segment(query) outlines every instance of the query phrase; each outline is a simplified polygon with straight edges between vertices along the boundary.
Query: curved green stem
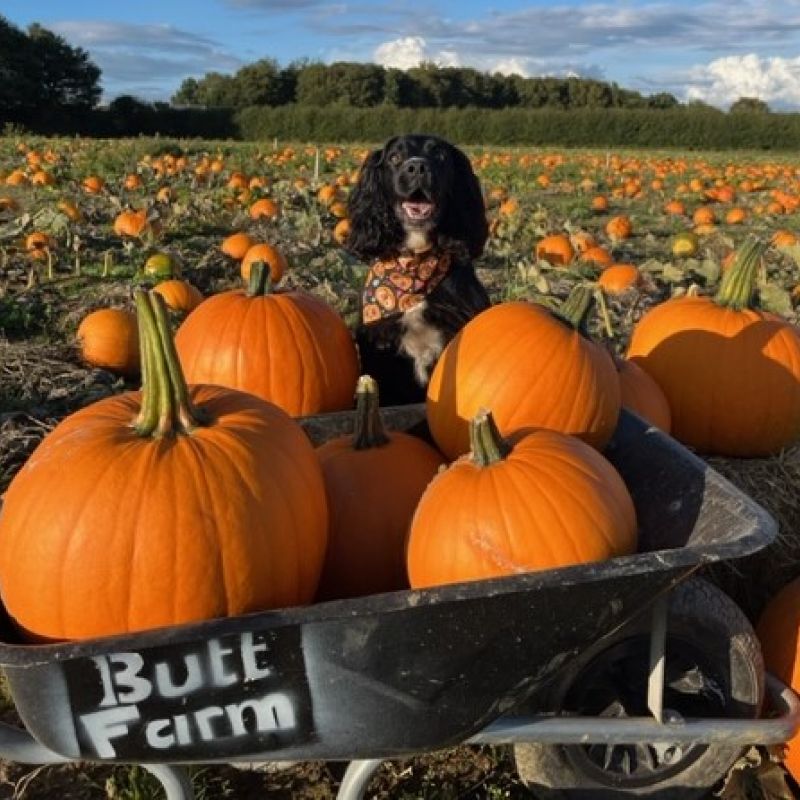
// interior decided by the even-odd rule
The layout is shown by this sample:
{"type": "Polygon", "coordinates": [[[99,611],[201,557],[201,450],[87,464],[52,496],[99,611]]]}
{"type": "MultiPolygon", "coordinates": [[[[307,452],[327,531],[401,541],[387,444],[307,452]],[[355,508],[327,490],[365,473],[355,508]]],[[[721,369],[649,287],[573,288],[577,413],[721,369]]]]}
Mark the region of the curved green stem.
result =
{"type": "Polygon", "coordinates": [[[750,308],[755,287],[762,256],[766,249],[766,245],[754,236],[749,236],[737,251],[733,262],[728,270],[724,273],[720,287],[714,299],[717,304],[736,310],[750,308]]]}
{"type": "Polygon", "coordinates": [[[356,393],[356,408],[355,425],[353,439],[353,448],[357,450],[369,449],[382,446],[389,443],[390,439],[384,428],[379,409],[379,393],[376,381],[370,375],[364,375],[359,378],[356,393]]]}
{"type": "Polygon", "coordinates": [[[491,412],[481,408],[470,422],[469,428],[472,460],[481,467],[487,467],[504,459],[510,454],[512,447],[501,435],[491,412]]]}
{"type": "Polygon", "coordinates": [[[194,428],[208,423],[208,418],[204,410],[192,404],[174,344],[163,297],[154,292],[146,293],[140,290],[134,295],[138,313],[142,371],[142,402],[140,411],[133,423],[138,435],[157,437],[178,434],[189,434],[194,428]]]}

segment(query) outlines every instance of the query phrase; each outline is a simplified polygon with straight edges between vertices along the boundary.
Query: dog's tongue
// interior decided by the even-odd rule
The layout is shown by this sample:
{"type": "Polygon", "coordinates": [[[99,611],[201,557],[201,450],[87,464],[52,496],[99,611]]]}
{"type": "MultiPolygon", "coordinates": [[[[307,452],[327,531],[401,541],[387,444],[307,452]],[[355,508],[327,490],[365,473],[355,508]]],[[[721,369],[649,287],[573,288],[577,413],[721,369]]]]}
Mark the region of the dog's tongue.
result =
{"type": "Polygon", "coordinates": [[[430,216],[433,210],[433,203],[425,201],[406,201],[402,203],[403,209],[410,219],[424,219],[430,216]]]}

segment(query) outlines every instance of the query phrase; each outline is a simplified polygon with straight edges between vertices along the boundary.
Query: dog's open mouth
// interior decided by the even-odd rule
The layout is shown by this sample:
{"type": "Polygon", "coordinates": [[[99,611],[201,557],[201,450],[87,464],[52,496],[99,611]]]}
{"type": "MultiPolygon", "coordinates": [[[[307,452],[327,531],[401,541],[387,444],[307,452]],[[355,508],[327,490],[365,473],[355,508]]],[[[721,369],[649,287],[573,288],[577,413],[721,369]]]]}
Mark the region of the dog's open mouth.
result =
{"type": "Polygon", "coordinates": [[[415,200],[402,201],[402,208],[407,217],[413,221],[423,221],[429,219],[433,214],[435,208],[435,204],[427,200],[415,200]]]}
{"type": "Polygon", "coordinates": [[[422,223],[428,220],[433,216],[436,207],[429,194],[425,189],[418,188],[401,202],[401,207],[406,218],[411,222],[417,222],[422,223]]]}

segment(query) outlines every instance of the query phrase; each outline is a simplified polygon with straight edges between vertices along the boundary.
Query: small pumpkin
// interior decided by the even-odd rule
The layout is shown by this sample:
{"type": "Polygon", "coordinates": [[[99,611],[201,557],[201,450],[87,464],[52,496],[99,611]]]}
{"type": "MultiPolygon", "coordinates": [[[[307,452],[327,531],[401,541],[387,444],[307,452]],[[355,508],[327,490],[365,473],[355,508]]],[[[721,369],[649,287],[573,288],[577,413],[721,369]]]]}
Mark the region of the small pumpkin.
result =
{"type": "Polygon", "coordinates": [[[447,345],[433,371],[427,393],[427,418],[436,444],[448,458],[453,459],[469,450],[469,420],[482,408],[492,404],[495,419],[503,432],[530,426],[549,428],[576,435],[602,450],[616,427],[620,407],[619,381],[609,352],[581,335],[579,328],[592,300],[592,288],[579,284],[557,315],[540,305],[524,302],[506,302],[484,311],[470,321],[447,345]]]}
{"type": "Polygon", "coordinates": [[[240,274],[245,283],[249,282],[252,266],[257,262],[261,262],[269,266],[270,278],[273,283],[278,283],[288,269],[288,264],[284,255],[278,248],[266,243],[257,243],[248,249],[240,265],[240,274]]]}
{"type": "Polygon", "coordinates": [[[752,236],[738,250],[733,265],[725,271],[716,297],[686,296],[672,299],[649,310],[635,326],[627,355],[654,378],[666,395],[672,412],[672,433],[680,441],[704,453],[736,457],[754,457],[774,454],[800,437],[800,335],[792,325],[776,315],[752,307],[754,287],[765,245],[752,236]]]}
{"type": "Polygon", "coordinates": [[[369,376],[362,376],[358,382],[354,435],[334,438],[316,449],[325,480],[330,518],[329,541],[317,599],[345,598],[406,588],[405,544],[408,530],[414,511],[425,488],[444,461],[436,450],[419,438],[402,432],[386,432],[381,421],[377,383],[369,376]]]}
{"type": "Polygon", "coordinates": [[[161,282],[154,287],[153,291],[162,296],[168,308],[177,312],[188,313],[195,309],[204,299],[202,293],[194,286],[186,281],[178,279],[170,279],[161,282]]]}
{"type": "Polygon", "coordinates": [[[250,395],[216,386],[186,386],[172,342],[162,298],[138,292],[136,300],[142,328],[144,389],[100,400],[65,419],[43,440],[9,486],[0,518],[0,595],[11,618],[24,635],[35,640],[70,640],[124,633],[310,602],[316,590],[327,538],[327,508],[321,472],[312,447],[301,428],[278,408],[250,395]]]}
{"type": "Polygon", "coordinates": [[[551,264],[559,266],[565,266],[571,263],[575,256],[575,252],[568,236],[564,234],[553,234],[545,237],[536,244],[535,251],[535,255],[537,259],[547,261],[551,264]]]}
{"type": "Polygon", "coordinates": [[[629,264],[612,264],[604,269],[601,273],[598,279],[598,284],[607,294],[616,295],[623,294],[637,287],[641,281],[641,274],[639,270],[635,265],[629,264]]]}
{"type": "Polygon", "coordinates": [[[247,234],[243,232],[237,232],[226,237],[223,241],[221,247],[222,252],[235,260],[239,260],[243,259],[247,252],[256,242],[247,234]]]}
{"type": "Polygon", "coordinates": [[[605,229],[608,236],[614,241],[624,240],[631,237],[633,230],[632,222],[628,216],[624,215],[620,215],[612,218],[606,225],[605,229]]]}
{"type": "Polygon", "coordinates": [[[86,363],[128,376],[136,375],[139,370],[139,337],[135,315],[128,310],[115,308],[107,308],[91,312],[82,319],[77,331],[77,338],[82,358],[86,363]]]}
{"type": "Polygon", "coordinates": [[[470,423],[471,450],[433,480],[423,494],[413,518],[408,541],[407,560],[410,585],[416,588],[506,576],[602,560],[635,552],[637,540],[636,516],[633,503],[622,478],[599,452],[574,437],[546,429],[523,430],[502,438],[490,413],[482,409],[470,423]]]}
{"type": "Polygon", "coordinates": [[[343,410],[351,407],[358,374],[358,358],[350,332],[339,315],[323,301],[305,291],[274,289],[264,263],[256,262],[253,266],[248,290],[233,290],[210,296],[189,315],[177,331],[176,344],[188,380],[192,383],[211,383],[247,391],[276,404],[293,416],[343,410]]]}
{"type": "Polygon", "coordinates": [[[154,226],[149,222],[146,208],[139,210],[129,210],[121,212],[115,219],[113,225],[113,230],[117,235],[138,238],[144,235],[145,233],[154,231],[154,226]]]}
{"type": "Polygon", "coordinates": [[[146,260],[143,269],[144,274],[158,278],[171,278],[179,276],[181,272],[180,264],[177,258],[168,252],[157,252],[150,255],[146,260]]]}
{"type": "Polygon", "coordinates": [[[251,205],[249,211],[250,217],[255,220],[262,218],[273,219],[279,215],[279,208],[276,202],[269,198],[262,198],[251,205]]]}

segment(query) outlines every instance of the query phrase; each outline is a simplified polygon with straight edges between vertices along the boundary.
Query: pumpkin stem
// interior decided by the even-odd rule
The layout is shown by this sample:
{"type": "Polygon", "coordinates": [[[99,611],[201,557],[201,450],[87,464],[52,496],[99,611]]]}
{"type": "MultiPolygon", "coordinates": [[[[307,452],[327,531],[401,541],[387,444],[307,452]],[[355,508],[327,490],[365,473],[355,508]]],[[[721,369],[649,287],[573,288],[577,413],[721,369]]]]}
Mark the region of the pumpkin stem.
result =
{"type": "Polygon", "coordinates": [[[356,392],[356,401],[355,424],[353,439],[353,449],[358,450],[368,449],[385,445],[389,443],[390,439],[384,428],[379,409],[379,395],[377,383],[370,375],[363,375],[358,380],[356,392]]]}
{"type": "Polygon", "coordinates": [[[177,434],[188,434],[197,427],[208,423],[208,418],[202,409],[192,404],[173,340],[165,304],[162,297],[158,293],[138,291],[134,294],[138,313],[142,367],[142,402],[140,412],[133,424],[139,435],[158,437],[177,434]]]}
{"type": "Polygon", "coordinates": [[[751,306],[751,302],[762,256],[766,249],[766,245],[753,236],[749,236],[737,251],[733,262],[723,276],[720,287],[714,299],[717,304],[736,310],[740,310],[751,306]]]}
{"type": "Polygon", "coordinates": [[[482,408],[470,422],[470,439],[472,460],[481,467],[486,467],[504,459],[510,454],[512,447],[501,435],[492,415],[491,411],[482,408]]]}
{"type": "Polygon", "coordinates": [[[595,299],[593,287],[588,284],[576,284],[557,312],[558,317],[577,331],[582,331],[588,314],[595,299]]]}
{"type": "Polygon", "coordinates": [[[263,261],[259,261],[252,264],[248,283],[247,296],[252,297],[270,295],[273,291],[273,284],[269,267],[263,261]]]}

